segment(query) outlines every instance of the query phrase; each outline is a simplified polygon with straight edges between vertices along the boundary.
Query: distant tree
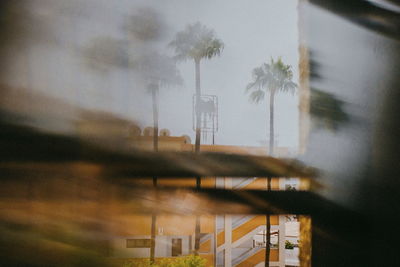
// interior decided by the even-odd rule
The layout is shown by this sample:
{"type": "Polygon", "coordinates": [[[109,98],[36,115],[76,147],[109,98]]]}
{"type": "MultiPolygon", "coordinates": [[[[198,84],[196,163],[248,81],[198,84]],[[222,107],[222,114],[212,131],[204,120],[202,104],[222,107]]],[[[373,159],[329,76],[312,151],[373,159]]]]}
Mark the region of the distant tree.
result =
{"type": "MultiPolygon", "coordinates": [[[[88,64],[92,68],[102,73],[110,71],[116,68],[129,68],[134,70],[143,81],[147,90],[151,95],[152,99],[153,121],[153,147],[154,151],[158,151],[158,135],[159,113],[159,92],[160,88],[166,88],[182,84],[182,79],[177,69],[175,60],[167,56],[160,54],[152,49],[139,49],[135,55],[128,54],[126,42],[108,37],[100,37],[92,40],[89,46],[84,49],[84,54],[88,64]]],[[[150,261],[154,263],[155,247],[155,234],[156,216],[153,214],[151,228],[151,246],[150,261]]],[[[153,185],[157,186],[157,177],[153,177],[153,185]]]]}
{"type": "MultiPolygon", "coordinates": [[[[158,135],[159,113],[159,92],[160,88],[167,88],[173,86],[177,86],[182,84],[182,79],[176,67],[175,60],[165,55],[161,55],[155,51],[144,53],[138,60],[137,65],[139,71],[145,82],[148,92],[151,93],[152,98],[153,118],[153,148],[156,153],[158,150],[158,141],[159,137],[158,135]]],[[[155,256],[155,245],[156,215],[152,214],[151,231],[151,239],[150,258],[150,262],[154,264],[155,256]]],[[[153,186],[157,187],[157,177],[153,177],[153,186]]]]}
{"type": "Polygon", "coordinates": [[[87,46],[82,49],[83,57],[86,61],[87,65],[94,70],[99,71],[102,73],[110,71],[117,68],[126,68],[131,67],[131,58],[127,51],[125,42],[123,40],[115,39],[111,37],[107,36],[100,36],[92,39],[87,46]]]}
{"type": "Polygon", "coordinates": [[[153,145],[154,151],[158,151],[158,125],[159,101],[158,97],[160,88],[169,88],[172,86],[178,86],[182,84],[182,79],[178,70],[176,67],[175,60],[167,56],[159,54],[155,51],[151,51],[142,54],[137,60],[137,68],[146,85],[148,92],[151,93],[152,98],[153,116],[153,145]]]}
{"type": "Polygon", "coordinates": [[[208,28],[198,22],[187,26],[184,30],[177,33],[174,39],[170,42],[169,46],[175,49],[175,58],[179,61],[193,60],[195,64],[196,92],[196,131],[195,150],[196,152],[200,151],[200,137],[201,133],[200,116],[201,115],[199,109],[201,92],[200,79],[200,63],[202,59],[210,59],[221,54],[223,50],[224,46],[223,42],[216,37],[214,30],[208,28]]]}
{"type": "MultiPolygon", "coordinates": [[[[193,60],[195,64],[195,74],[196,98],[195,102],[196,122],[195,151],[197,154],[200,150],[201,126],[201,120],[200,103],[201,99],[200,72],[200,63],[202,59],[210,59],[216,56],[219,56],[223,50],[224,46],[223,42],[216,37],[214,30],[210,29],[198,22],[197,23],[188,25],[186,27],[183,31],[176,33],[175,38],[170,42],[169,46],[175,49],[175,58],[179,61],[193,60]]],[[[197,254],[200,247],[200,219],[197,215],[195,230],[195,253],[197,254]]],[[[201,178],[196,176],[196,187],[200,189],[201,183],[201,178]]]]}
{"type": "Polygon", "coordinates": [[[253,81],[248,84],[246,88],[246,92],[249,93],[250,100],[255,103],[260,103],[264,99],[267,92],[270,94],[269,103],[269,151],[270,155],[273,155],[274,151],[274,107],[275,93],[282,92],[286,93],[289,92],[293,93],[298,86],[292,81],[293,75],[290,65],[285,65],[279,57],[277,61],[275,61],[271,58],[270,63],[264,63],[259,67],[255,68],[252,73],[253,81]]]}
{"type": "MultiPolygon", "coordinates": [[[[182,84],[182,80],[176,66],[176,61],[167,56],[160,54],[154,47],[152,43],[160,40],[165,34],[166,24],[161,14],[154,9],[149,7],[143,7],[135,9],[137,10],[131,15],[130,15],[125,25],[125,30],[133,37],[133,41],[138,46],[139,50],[134,60],[135,70],[144,81],[146,88],[151,95],[152,99],[153,119],[153,148],[156,153],[158,150],[159,100],[159,92],[161,88],[166,88],[182,84]]],[[[151,224],[151,236],[150,259],[150,263],[154,265],[155,259],[156,215],[153,213],[151,224]]],[[[157,187],[157,177],[153,177],[153,186],[157,187]]]]}
{"type": "MultiPolygon", "coordinates": [[[[259,67],[255,68],[252,73],[253,81],[248,84],[245,91],[250,94],[250,100],[257,104],[265,98],[267,91],[270,95],[269,102],[269,154],[273,157],[274,149],[274,102],[275,94],[279,92],[294,92],[297,87],[297,85],[292,81],[293,75],[290,65],[285,65],[279,57],[277,61],[274,61],[271,57],[270,63],[264,63],[259,67]]],[[[267,239],[266,244],[265,267],[269,267],[270,251],[270,245],[271,235],[270,230],[271,226],[270,221],[270,215],[266,214],[266,229],[267,239]]],[[[267,177],[267,190],[271,190],[271,177],[267,177]]]]}

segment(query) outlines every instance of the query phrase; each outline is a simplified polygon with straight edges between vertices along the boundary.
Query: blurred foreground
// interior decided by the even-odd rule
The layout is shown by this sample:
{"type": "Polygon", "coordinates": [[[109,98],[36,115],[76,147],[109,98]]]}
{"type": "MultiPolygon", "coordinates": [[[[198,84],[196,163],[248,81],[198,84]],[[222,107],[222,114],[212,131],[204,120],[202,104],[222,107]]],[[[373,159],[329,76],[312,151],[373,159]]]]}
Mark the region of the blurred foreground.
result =
{"type": "MultiPolygon", "coordinates": [[[[241,24],[234,27],[223,24],[222,7],[217,17],[206,17],[217,26],[224,42],[216,38],[215,32],[192,21],[191,12],[201,12],[193,2],[155,5],[137,1],[114,4],[106,1],[78,0],[64,2],[26,0],[0,2],[0,54],[2,59],[0,76],[0,266],[147,266],[154,260],[156,264],[187,266],[195,262],[199,266],[232,267],[269,266],[397,266],[399,259],[397,221],[399,195],[399,93],[400,83],[399,6],[396,1],[363,1],[299,0],[298,5],[298,56],[284,58],[290,62],[298,59],[299,135],[299,155],[292,147],[280,146],[273,133],[274,123],[269,124],[270,137],[259,146],[251,146],[259,136],[265,137],[265,113],[258,129],[249,129],[254,109],[238,102],[237,91],[242,96],[252,68],[265,61],[265,51],[258,55],[251,41],[246,51],[234,49],[244,44],[230,31],[252,32],[241,24]],[[209,105],[216,95],[207,95],[201,115],[191,92],[180,92],[168,97],[159,88],[181,87],[187,79],[200,90],[200,69],[205,72],[204,87],[216,87],[225,92],[220,99],[221,113],[219,125],[216,106],[209,105]],[[170,46],[186,51],[177,39],[190,43],[191,38],[178,33],[183,29],[199,29],[211,49],[186,55],[187,62],[177,68],[170,46]],[[170,129],[158,129],[158,115],[181,131],[202,130],[201,146],[196,146],[187,133],[174,135],[170,129]],[[223,132],[233,140],[243,138],[241,145],[217,144],[214,135],[217,127],[236,130],[223,132]],[[159,113],[158,102],[166,102],[170,109],[159,113]],[[226,51],[226,59],[204,62],[226,51]],[[172,110],[178,110],[179,116],[163,116],[172,110]],[[179,16],[171,16],[177,8],[182,8],[179,16]],[[148,126],[152,114],[154,127],[148,126]]],[[[277,109],[277,128],[298,122],[282,109],[277,109]]],[[[262,80],[255,80],[256,97],[265,97],[262,80]]],[[[274,26],[271,35],[256,31],[250,37],[269,36],[280,37],[274,26]]],[[[293,100],[282,101],[277,98],[278,105],[289,110],[293,100]]],[[[294,13],[294,5],[284,2],[283,9],[294,13]]],[[[252,13],[233,4],[228,5],[237,12],[252,13]]],[[[207,13],[211,3],[207,2],[202,12],[207,13]]],[[[298,71],[294,69],[286,76],[292,78],[298,71]]],[[[265,74],[271,65],[263,64],[265,74]]],[[[265,25],[254,19],[254,25],[265,25]]],[[[277,9],[283,6],[274,2],[277,9]]]]}

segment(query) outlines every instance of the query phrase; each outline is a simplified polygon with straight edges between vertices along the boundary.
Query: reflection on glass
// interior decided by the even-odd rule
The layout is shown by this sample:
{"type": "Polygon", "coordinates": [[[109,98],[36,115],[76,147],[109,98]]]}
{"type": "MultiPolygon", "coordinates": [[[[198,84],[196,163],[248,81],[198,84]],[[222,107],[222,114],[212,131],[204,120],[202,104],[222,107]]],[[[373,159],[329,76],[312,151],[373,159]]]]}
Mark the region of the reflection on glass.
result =
{"type": "MultiPolygon", "coordinates": [[[[238,1],[192,1],[174,0],[168,3],[153,3],[139,0],[115,2],[110,1],[74,0],[66,2],[45,0],[27,0],[18,2],[5,0],[0,4],[0,53],[2,60],[0,71],[0,207],[0,266],[157,266],[255,266],[264,263],[267,253],[271,263],[286,265],[285,249],[287,217],[284,210],[273,207],[262,197],[267,191],[304,190],[308,189],[296,175],[304,177],[306,168],[289,159],[297,156],[298,140],[298,120],[297,95],[274,95],[275,91],[294,91],[298,78],[297,4],[292,1],[256,1],[250,4],[238,1]],[[254,67],[267,62],[268,58],[277,58],[263,65],[264,74],[254,77],[251,90],[271,92],[273,101],[266,101],[268,106],[255,106],[248,102],[243,92],[254,67]],[[265,128],[267,109],[278,115],[265,128]],[[286,16],[284,25],[275,24],[282,20],[281,13],[286,16]],[[271,231],[265,230],[270,223],[271,231]],[[270,245],[265,244],[270,236],[270,245]]],[[[252,96],[256,100],[261,100],[261,95],[252,96]]]]}
{"type": "Polygon", "coordinates": [[[315,124],[315,128],[325,128],[334,131],[338,130],[340,127],[349,122],[349,115],[345,112],[344,105],[345,107],[345,102],[341,100],[333,94],[322,91],[315,88],[311,90],[310,107],[310,115],[314,118],[315,124]]]}

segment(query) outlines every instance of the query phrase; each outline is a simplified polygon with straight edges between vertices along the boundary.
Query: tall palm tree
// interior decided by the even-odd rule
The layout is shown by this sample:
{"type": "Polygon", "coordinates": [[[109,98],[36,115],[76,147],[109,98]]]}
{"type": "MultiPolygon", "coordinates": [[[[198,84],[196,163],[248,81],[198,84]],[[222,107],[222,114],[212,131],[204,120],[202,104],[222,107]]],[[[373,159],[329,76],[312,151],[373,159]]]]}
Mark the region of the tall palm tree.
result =
{"type": "Polygon", "coordinates": [[[210,29],[198,22],[187,26],[184,30],[177,33],[174,39],[170,42],[169,46],[174,48],[175,52],[175,58],[180,61],[193,60],[195,64],[196,106],[196,128],[195,151],[200,152],[200,139],[201,131],[199,106],[201,93],[200,78],[200,63],[202,59],[210,59],[216,56],[219,56],[223,50],[224,46],[223,42],[216,37],[214,30],[210,29]]]}
{"type": "Polygon", "coordinates": [[[271,58],[269,63],[264,63],[259,67],[255,68],[252,73],[253,81],[248,84],[246,88],[246,92],[249,93],[250,100],[255,103],[260,103],[264,99],[267,92],[270,94],[269,103],[269,154],[273,156],[274,150],[274,104],[275,94],[279,92],[289,93],[293,93],[298,86],[292,81],[293,75],[290,65],[285,65],[279,57],[277,61],[271,58]]]}
{"type": "MultiPolygon", "coordinates": [[[[153,118],[153,148],[156,153],[158,150],[158,133],[159,111],[159,92],[160,88],[178,85],[182,85],[182,80],[178,70],[176,69],[175,60],[167,56],[161,55],[154,51],[150,51],[147,53],[143,53],[141,57],[138,60],[138,68],[140,75],[144,79],[148,92],[151,93],[152,98],[153,118]]],[[[156,215],[153,213],[151,224],[151,235],[150,258],[150,262],[154,264],[155,254],[156,215]]],[[[153,177],[153,186],[157,187],[157,177],[153,177]]]]}
{"type": "Polygon", "coordinates": [[[182,84],[182,79],[176,67],[175,62],[172,58],[158,53],[154,51],[149,51],[148,53],[144,53],[137,61],[139,71],[146,85],[148,92],[151,93],[152,98],[153,116],[153,145],[154,151],[158,151],[158,114],[159,108],[158,97],[160,88],[163,88],[182,84]]]}
{"type": "MultiPolygon", "coordinates": [[[[269,154],[272,156],[274,152],[274,102],[275,94],[279,92],[294,92],[297,87],[297,85],[292,81],[293,75],[290,65],[285,65],[279,57],[277,61],[275,61],[271,58],[269,63],[264,63],[259,67],[255,68],[252,73],[253,81],[248,84],[245,91],[250,94],[250,100],[256,103],[260,103],[265,97],[268,91],[270,95],[269,102],[269,154]]],[[[265,266],[269,267],[270,251],[270,230],[271,226],[270,221],[270,215],[266,214],[266,238],[265,266]]],[[[271,177],[267,177],[267,190],[271,190],[271,177]]]]}
{"type": "MultiPolygon", "coordinates": [[[[210,59],[216,56],[219,56],[223,50],[224,46],[223,42],[216,37],[214,30],[210,29],[198,22],[186,26],[185,30],[176,33],[175,38],[170,42],[169,46],[175,49],[175,58],[179,61],[193,60],[195,64],[195,78],[196,98],[195,102],[196,122],[195,152],[198,153],[200,150],[201,126],[201,118],[200,103],[201,99],[200,72],[200,63],[202,59],[210,59]]],[[[198,215],[196,218],[195,235],[195,254],[197,254],[200,247],[200,219],[198,215]]],[[[201,178],[196,176],[196,188],[200,188],[201,184],[201,178]]]]}
{"type": "MultiPolygon", "coordinates": [[[[128,53],[126,47],[126,43],[122,40],[117,40],[110,37],[97,38],[92,41],[90,46],[86,47],[83,51],[88,63],[90,67],[99,71],[103,74],[115,68],[132,68],[142,80],[146,88],[151,95],[152,99],[153,119],[153,147],[154,151],[158,151],[158,132],[159,110],[159,102],[158,97],[160,88],[179,85],[183,82],[177,69],[175,60],[167,56],[162,55],[151,49],[140,49],[135,56],[128,53]]],[[[155,239],[156,215],[152,215],[151,234],[150,261],[154,264],[155,250],[155,239]]],[[[157,177],[153,177],[153,185],[157,186],[157,177]]]]}
{"type": "MultiPolygon", "coordinates": [[[[138,75],[144,80],[144,84],[146,88],[151,95],[152,99],[153,119],[153,148],[156,153],[158,150],[158,137],[159,105],[159,92],[160,88],[180,84],[182,80],[176,68],[175,61],[168,57],[158,53],[154,49],[154,42],[159,40],[164,36],[166,24],[161,14],[155,9],[148,7],[138,7],[135,12],[127,18],[124,28],[131,38],[133,37],[132,43],[135,44],[138,56],[133,60],[135,62],[134,67],[138,75]]],[[[152,213],[151,227],[150,263],[154,264],[155,257],[156,235],[156,215],[152,213]]],[[[157,177],[153,177],[153,186],[157,187],[157,177]]]]}

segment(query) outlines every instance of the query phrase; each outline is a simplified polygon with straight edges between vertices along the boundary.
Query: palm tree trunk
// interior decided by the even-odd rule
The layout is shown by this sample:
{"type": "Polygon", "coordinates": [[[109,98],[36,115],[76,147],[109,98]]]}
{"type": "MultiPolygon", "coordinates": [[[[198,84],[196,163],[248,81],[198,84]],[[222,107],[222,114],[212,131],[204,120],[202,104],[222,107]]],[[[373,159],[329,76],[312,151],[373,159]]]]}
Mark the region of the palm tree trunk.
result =
{"type": "Polygon", "coordinates": [[[270,115],[269,122],[269,127],[270,131],[269,132],[269,152],[270,156],[273,156],[274,152],[274,100],[275,90],[271,90],[270,94],[270,98],[269,109],[270,107],[269,114],[270,115]]]}
{"type": "MultiPolygon", "coordinates": [[[[275,90],[272,89],[270,93],[270,101],[269,105],[270,109],[269,111],[270,115],[269,122],[269,152],[270,156],[273,156],[274,152],[274,100],[275,90]]],[[[270,257],[270,249],[271,231],[270,214],[266,214],[266,240],[265,261],[265,267],[269,267],[270,257]]],[[[271,191],[271,177],[267,177],[267,191],[271,191]]]]}
{"type": "Polygon", "coordinates": [[[201,128],[201,113],[199,108],[200,104],[201,96],[200,77],[200,60],[195,59],[195,69],[196,89],[196,101],[195,105],[196,119],[196,130],[195,147],[195,151],[197,154],[200,150],[200,146],[201,128]]]}
{"type": "Polygon", "coordinates": [[[153,148],[156,153],[158,150],[158,119],[159,121],[158,114],[158,88],[152,90],[153,117],[153,148]]]}
{"type": "MultiPolygon", "coordinates": [[[[267,214],[266,217],[266,241],[265,260],[265,267],[269,267],[270,257],[270,252],[271,234],[271,230],[270,232],[271,227],[270,218],[270,214],[267,214]]],[[[267,180],[267,191],[270,191],[271,189],[271,177],[268,177],[267,180]]]]}
{"type": "MultiPolygon", "coordinates": [[[[158,88],[156,88],[151,90],[152,94],[153,114],[153,148],[156,153],[158,150],[158,88]]],[[[150,258],[150,262],[153,263],[155,262],[155,251],[156,239],[155,241],[156,235],[156,215],[152,213],[151,228],[151,235],[150,258]]],[[[156,187],[157,185],[157,177],[153,177],[153,186],[156,187]]]]}
{"type": "MultiPolygon", "coordinates": [[[[195,108],[196,116],[196,128],[195,149],[195,153],[199,153],[200,151],[201,126],[201,121],[200,102],[201,98],[200,75],[200,60],[195,59],[195,67],[196,89],[196,104],[195,108]]],[[[194,246],[195,254],[197,255],[200,248],[200,218],[197,214],[196,218],[195,229],[195,248],[194,246]]],[[[196,188],[200,190],[201,184],[201,177],[196,177],[196,188]]]]}

